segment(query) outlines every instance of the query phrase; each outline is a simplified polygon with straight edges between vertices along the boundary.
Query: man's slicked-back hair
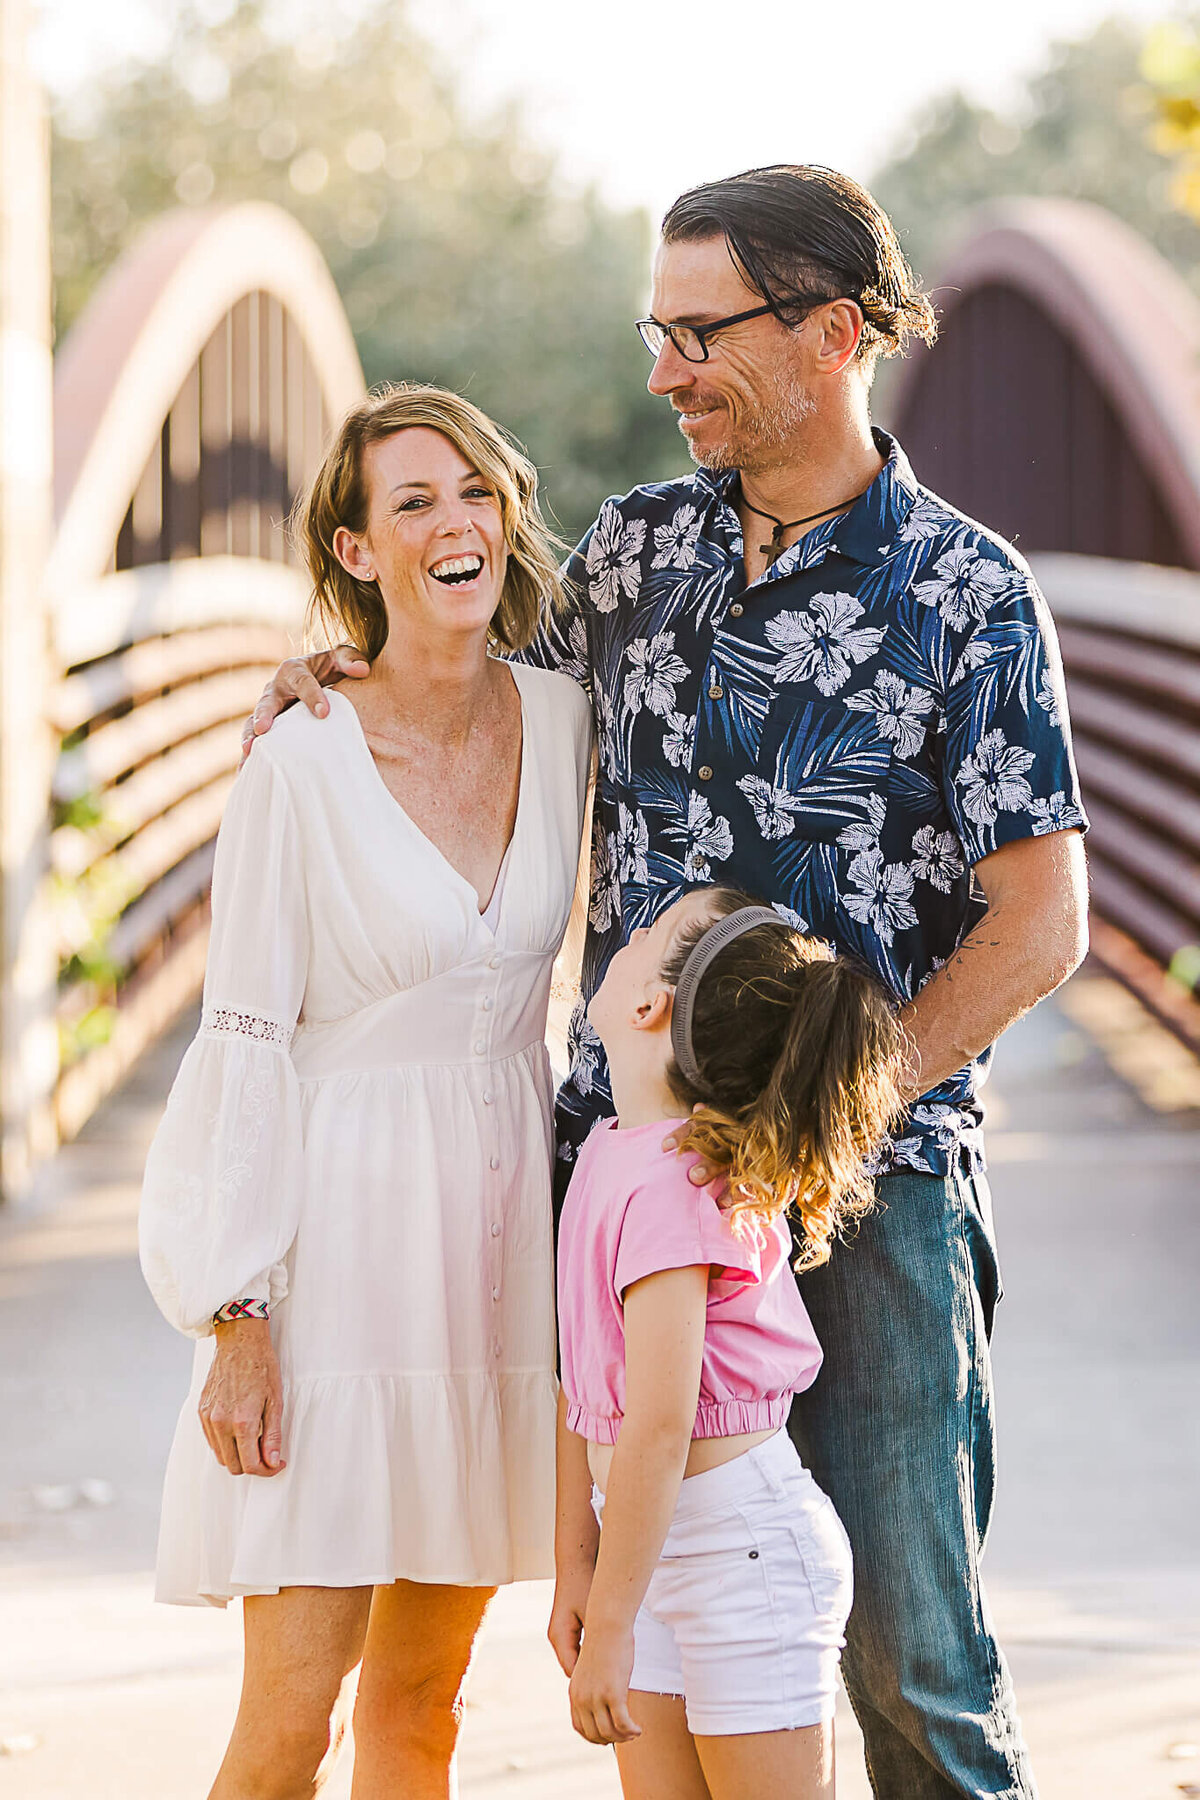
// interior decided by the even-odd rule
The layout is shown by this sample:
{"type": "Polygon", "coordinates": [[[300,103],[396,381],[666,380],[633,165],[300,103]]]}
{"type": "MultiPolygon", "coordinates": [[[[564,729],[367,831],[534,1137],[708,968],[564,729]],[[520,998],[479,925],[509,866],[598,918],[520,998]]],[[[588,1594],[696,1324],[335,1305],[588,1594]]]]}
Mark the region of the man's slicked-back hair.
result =
{"type": "Polygon", "coordinates": [[[910,335],[931,343],[938,332],[934,310],[905,257],[889,217],[868,192],[849,177],[819,165],[776,165],[754,169],[686,191],[667,211],[661,229],[666,245],[723,237],[738,270],[785,324],[797,323],[815,303],[842,297],[857,301],[865,320],[858,354],[870,365],[876,357],[902,351],[910,335]]]}

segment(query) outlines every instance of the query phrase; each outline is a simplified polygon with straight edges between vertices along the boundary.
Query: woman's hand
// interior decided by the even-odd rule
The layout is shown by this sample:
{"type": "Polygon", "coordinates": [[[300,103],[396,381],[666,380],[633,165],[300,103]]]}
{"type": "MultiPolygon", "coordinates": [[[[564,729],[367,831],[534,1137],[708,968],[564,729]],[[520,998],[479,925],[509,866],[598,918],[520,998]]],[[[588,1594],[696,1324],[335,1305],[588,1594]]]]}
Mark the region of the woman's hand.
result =
{"type": "Polygon", "coordinates": [[[282,1424],[282,1381],[267,1320],[244,1319],[217,1324],[215,1330],[217,1349],[197,1408],[205,1436],[219,1463],[232,1474],[275,1475],[286,1467],[281,1454],[282,1424]]]}
{"type": "Polygon", "coordinates": [[[249,755],[255,738],[269,730],[275,718],[297,701],[301,701],[318,717],[327,716],[329,706],[323,690],[336,684],[345,677],[360,679],[370,675],[370,665],[360,652],[352,646],[340,645],[331,650],[301,658],[291,658],[281,664],[267,685],[251,717],[245,722],[242,732],[242,759],[249,755]]]}
{"type": "Polygon", "coordinates": [[[569,1692],[573,1727],[588,1741],[595,1744],[627,1743],[641,1735],[641,1729],[633,1720],[628,1707],[629,1683],[633,1667],[634,1647],[632,1630],[608,1631],[587,1632],[570,1680],[569,1692]]]}
{"type": "Polygon", "coordinates": [[[559,1570],[547,1635],[560,1666],[568,1678],[572,1675],[579,1657],[587,1602],[594,1572],[594,1565],[581,1564],[574,1568],[559,1570]]]}

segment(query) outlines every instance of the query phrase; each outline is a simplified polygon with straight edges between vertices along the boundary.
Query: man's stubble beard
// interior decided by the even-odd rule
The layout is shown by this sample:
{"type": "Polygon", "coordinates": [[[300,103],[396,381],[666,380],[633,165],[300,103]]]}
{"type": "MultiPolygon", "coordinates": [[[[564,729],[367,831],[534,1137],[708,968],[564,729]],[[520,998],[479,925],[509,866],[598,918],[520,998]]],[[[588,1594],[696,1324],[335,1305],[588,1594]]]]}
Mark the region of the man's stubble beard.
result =
{"type": "Polygon", "coordinates": [[[689,442],[689,453],[696,464],[721,472],[736,469],[752,474],[778,467],[803,426],[816,412],[816,402],[810,391],[782,373],[772,377],[769,385],[757,401],[752,428],[731,429],[727,437],[701,457],[689,442]]]}

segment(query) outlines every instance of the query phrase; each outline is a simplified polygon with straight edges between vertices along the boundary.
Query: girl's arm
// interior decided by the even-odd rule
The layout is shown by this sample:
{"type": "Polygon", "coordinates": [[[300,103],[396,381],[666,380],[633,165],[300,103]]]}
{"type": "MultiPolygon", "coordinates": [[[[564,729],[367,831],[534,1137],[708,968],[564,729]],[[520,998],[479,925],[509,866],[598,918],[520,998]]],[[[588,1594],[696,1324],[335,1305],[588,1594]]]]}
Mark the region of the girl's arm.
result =
{"type": "Polygon", "coordinates": [[[640,1734],[628,1711],[628,1689],[633,1657],[633,1623],[660,1554],[674,1513],[696,1417],[706,1318],[709,1266],[701,1265],[658,1272],[631,1285],[624,1294],[626,1374],[625,1414],[611,1465],[598,1558],[586,1610],[583,1647],[571,1679],[571,1704],[574,1727],[592,1743],[624,1742],[640,1734]]]}
{"type": "Polygon", "coordinates": [[[591,1477],[588,1465],[586,1440],[566,1427],[566,1400],[560,1389],[558,1404],[556,1471],[557,1503],[555,1537],[556,1589],[547,1635],[565,1675],[571,1676],[579,1655],[586,1606],[596,1561],[599,1529],[591,1504],[591,1477]]]}

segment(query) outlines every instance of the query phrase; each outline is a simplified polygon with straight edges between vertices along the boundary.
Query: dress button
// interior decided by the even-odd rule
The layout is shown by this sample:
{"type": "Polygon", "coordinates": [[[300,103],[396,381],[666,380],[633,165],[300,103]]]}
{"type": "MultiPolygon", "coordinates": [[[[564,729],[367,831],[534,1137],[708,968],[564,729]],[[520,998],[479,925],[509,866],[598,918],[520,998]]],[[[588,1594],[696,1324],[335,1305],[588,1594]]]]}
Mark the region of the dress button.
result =
{"type": "Polygon", "coordinates": [[[492,1295],[493,1301],[499,1301],[501,1293],[501,1289],[497,1286],[492,1288],[492,1295]]]}
{"type": "Polygon", "coordinates": [[[490,1159],[490,1168],[494,1171],[499,1169],[500,1165],[500,1160],[498,1156],[493,1155],[490,1159]]]}
{"type": "Polygon", "coordinates": [[[494,1093],[490,1090],[485,1090],[482,1095],[483,1104],[491,1106],[494,1100],[494,1093]]]}
{"type": "Polygon", "coordinates": [[[487,1011],[493,1010],[494,1005],[494,998],[489,995],[483,998],[482,1003],[482,1010],[487,1011]]]}
{"type": "Polygon", "coordinates": [[[699,780],[706,782],[712,778],[713,771],[710,766],[704,765],[699,768],[697,772],[699,780]]]}
{"type": "Polygon", "coordinates": [[[731,617],[739,618],[743,615],[744,609],[741,603],[734,602],[729,609],[729,613],[731,617]]]}
{"type": "Polygon", "coordinates": [[[480,1056],[484,1055],[486,1048],[486,1043],[482,1040],[477,1040],[474,1046],[475,1053],[480,1056]]]}
{"type": "Polygon", "coordinates": [[[720,683],[714,683],[708,687],[708,696],[710,699],[717,700],[723,697],[723,689],[720,683]]]}
{"type": "Polygon", "coordinates": [[[488,962],[488,967],[494,970],[501,966],[501,959],[499,955],[493,955],[488,962]]]}
{"type": "Polygon", "coordinates": [[[501,1227],[498,1223],[494,1223],[491,1227],[491,1234],[493,1238],[498,1238],[501,1234],[501,1227]]]}
{"type": "Polygon", "coordinates": [[[494,1356],[498,1359],[502,1353],[502,1346],[499,1340],[495,1340],[492,1347],[494,1356]]]}

